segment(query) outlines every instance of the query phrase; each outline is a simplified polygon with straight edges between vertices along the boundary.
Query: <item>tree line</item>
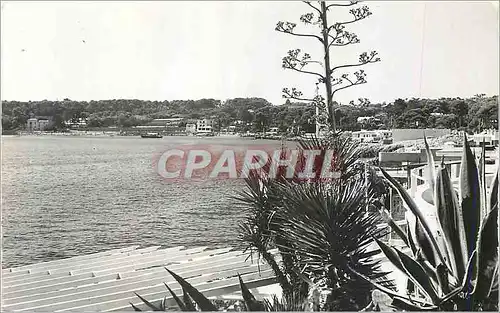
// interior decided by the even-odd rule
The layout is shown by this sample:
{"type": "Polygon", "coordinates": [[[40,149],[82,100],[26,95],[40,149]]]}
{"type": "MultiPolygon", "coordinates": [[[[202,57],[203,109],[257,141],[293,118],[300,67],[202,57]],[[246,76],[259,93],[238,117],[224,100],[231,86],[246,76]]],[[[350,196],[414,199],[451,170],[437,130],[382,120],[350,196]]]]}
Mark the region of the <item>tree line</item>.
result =
{"type": "MultiPolygon", "coordinates": [[[[281,105],[273,105],[264,98],[235,98],[223,101],[214,99],[155,101],[121,99],[92,101],[76,101],[68,99],[61,101],[51,101],[47,100],[22,102],[18,101],[2,101],[2,130],[21,130],[25,128],[27,120],[31,117],[40,116],[50,117],[54,122],[53,129],[58,130],[65,128],[65,121],[76,121],[81,118],[87,119],[87,127],[108,127],[112,126],[123,128],[146,124],[154,119],[165,118],[183,118],[187,121],[202,118],[213,118],[217,128],[224,128],[239,120],[244,130],[263,131],[271,127],[278,127],[280,132],[287,132],[291,127],[307,132],[315,132],[315,108],[313,104],[287,101],[281,105]]],[[[359,99],[359,103],[352,102],[344,105],[334,103],[335,117],[338,128],[346,131],[400,128],[446,128],[473,131],[498,127],[498,96],[487,97],[482,94],[470,98],[410,99],[397,99],[390,103],[371,103],[366,99],[359,99]],[[363,120],[359,117],[368,117],[363,120]]]]}

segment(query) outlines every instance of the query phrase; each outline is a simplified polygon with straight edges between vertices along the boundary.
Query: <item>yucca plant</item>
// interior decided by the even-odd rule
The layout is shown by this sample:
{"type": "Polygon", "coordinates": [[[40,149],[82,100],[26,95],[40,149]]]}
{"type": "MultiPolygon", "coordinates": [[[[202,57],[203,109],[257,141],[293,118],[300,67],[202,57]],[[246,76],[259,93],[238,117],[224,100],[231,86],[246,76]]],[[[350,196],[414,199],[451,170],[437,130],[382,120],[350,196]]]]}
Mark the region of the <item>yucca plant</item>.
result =
{"type": "Polygon", "coordinates": [[[425,139],[430,169],[429,184],[434,191],[433,203],[437,221],[432,223],[407,192],[397,181],[381,169],[386,180],[400,195],[415,220],[415,226],[408,225],[406,234],[395,223],[390,224],[399,234],[410,249],[411,253],[407,254],[396,248],[377,240],[378,245],[391,263],[406,276],[417,288],[417,294],[401,294],[385,288],[354,269],[352,270],[392,297],[392,305],[398,309],[411,310],[458,310],[462,311],[489,310],[498,311],[498,204],[498,169],[490,188],[489,197],[486,196],[486,178],[484,166],[484,147],[479,168],[465,135],[458,191],[454,188],[447,169],[443,163],[435,174],[432,156],[425,139]]]}
{"type": "MultiPolygon", "coordinates": [[[[375,226],[382,222],[376,212],[380,205],[378,183],[371,174],[364,179],[365,166],[359,161],[360,150],[350,138],[335,134],[327,140],[321,141],[317,139],[299,142],[299,150],[321,150],[312,171],[319,175],[326,150],[333,150],[335,155],[334,166],[340,174],[339,178],[333,181],[289,179],[282,177],[272,179],[259,173],[252,173],[246,181],[248,187],[239,199],[248,213],[246,220],[241,225],[241,239],[245,248],[256,252],[271,266],[283,291],[283,299],[302,299],[298,303],[306,302],[312,310],[358,310],[366,306],[370,301],[371,285],[350,272],[349,265],[388,288],[393,288],[392,284],[380,269],[380,264],[372,259],[379,251],[367,251],[368,245],[376,238],[381,238],[384,234],[375,226]],[[276,248],[279,253],[271,255],[270,250],[276,248]],[[316,295],[323,291],[323,299],[316,295]]],[[[304,165],[299,158],[298,170],[304,165]]]]}

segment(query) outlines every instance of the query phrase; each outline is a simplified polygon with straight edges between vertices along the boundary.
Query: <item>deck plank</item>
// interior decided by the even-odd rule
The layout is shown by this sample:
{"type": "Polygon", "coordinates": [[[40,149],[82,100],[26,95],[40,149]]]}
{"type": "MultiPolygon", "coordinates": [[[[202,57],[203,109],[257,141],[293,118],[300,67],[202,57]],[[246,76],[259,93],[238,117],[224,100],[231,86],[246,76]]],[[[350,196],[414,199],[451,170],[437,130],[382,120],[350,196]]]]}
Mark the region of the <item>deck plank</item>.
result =
{"type": "MultiPolygon", "coordinates": [[[[37,287],[29,289],[23,289],[15,291],[11,291],[5,288],[3,296],[4,301],[14,298],[42,296],[51,292],[57,292],[61,290],[68,289],[81,288],[81,286],[97,284],[102,284],[107,282],[116,283],[113,281],[118,280],[118,274],[122,278],[115,284],[119,284],[126,279],[135,279],[139,280],[152,275],[162,274],[166,271],[164,267],[157,267],[151,269],[118,273],[115,273],[78,280],[77,281],[61,282],[57,284],[47,285],[37,287]]],[[[174,271],[183,270],[181,271],[193,270],[208,267],[216,267],[228,263],[244,262],[247,257],[240,252],[237,254],[236,252],[231,255],[227,255],[225,258],[205,260],[199,260],[175,264],[167,267],[174,271]]]]}
{"type": "MultiPolygon", "coordinates": [[[[168,292],[163,283],[165,282],[171,286],[178,286],[174,280],[166,270],[161,276],[157,274],[147,279],[138,281],[134,280],[124,281],[119,285],[115,284],[107,284],[92,286],[94,288],[80,288],[66,292],[47,294],[41,299],[34,299],[24,298],[24,302],[14,303],[4,300],[4,308],[8,310],[16,310],[27,306],[34,308],[45,305],[55,303],[71,301],[77,301],[80,299],[87,299],[97,297],[101,300],[108,296],[114,297],[119,293],[132,293],[137,290],[142,290],[146,291],[155,288],[168,292]]],[[[176,273],[195,283],[199,283],[207,281],[209,279],[220,279],[235,275],[235,273],[245,274],[257,272],[259,267],[256,264],[252,265],[239,262],[235,264],[223,265],[218,268],[207,268],[185,272],[180,270],[176,273]]],[[[266,270],[271,269],[266,265],[260,265],[261,270],[266,270]]]]}
{"type": "Polygon", "coordinates": [[[135,255],[129,258],[121,258],[115,262],[93,263],[74,268],[70,267],[66,267],[52,271],[48,274],[47,272],[36,273],[18,278],[18,279],[4,281],[4,287],[11,287],[38,282],[42,282],[61,277],[68,277],[91,273],[102,272],[108,270],[113,270],[117,268],[130,267],[137,269],[146,264],[154,264],[169,259],[176,258],[181,259],[190,258],[198,253],[201,254],[207,247],[197,247],[184,250],[166,250],[160,253],[139,255],[135,255]]]}
{"type": "Polygon", "coordinates": [[[30,265],[25,265],[18,267],[14,267],[2,269],[2,273],[3,277],[8,277],[11,275],[16,275],[16,273],[27,271],[29,269],[53,265],[59,265],[63,264],[67,262],[73,262],[79,260],[92,260],[99,257],[119,254],[124,252],[128,252],[137,249],[140,245],[135,245],[127,247],[118,249],[104,251],[85,255],[77,256],[56,260],[38,263],[30,265]]]}
{"type": "MultiPolygon", "coordinates": [[[[180,286],[164,268],[166,266],[201,290],[205,290],[211,295],[219,296],[239,290],[238,273],[245,280],[257,286],[263,286],[275,283],[274,274],[268,265],[247,253],[230,248],[208,249],[204,247],[185,249],[178,247],[163,249],[154,246],[140,249],[135,246],[126,248],[101,252],[89,255],[35,264],[6,270],[10,274],[3,282],[3,292],[2,309],[9,311],[90,311],[131,310],[129,302],[137,303],[135,292],[157,301],[169,294],[163,283],[167,282],[174,291],[180,292],[180,286]]],[[[271,253],[278,252],[274,249],[271,253]]]]}

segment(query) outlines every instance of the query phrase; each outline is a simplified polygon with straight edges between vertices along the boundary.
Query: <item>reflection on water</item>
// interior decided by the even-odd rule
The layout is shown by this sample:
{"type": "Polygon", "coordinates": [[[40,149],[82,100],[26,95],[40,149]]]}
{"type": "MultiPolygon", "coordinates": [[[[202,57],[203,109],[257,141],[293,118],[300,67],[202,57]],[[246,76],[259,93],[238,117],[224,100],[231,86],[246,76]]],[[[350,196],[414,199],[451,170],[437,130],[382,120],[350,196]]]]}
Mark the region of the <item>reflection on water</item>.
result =
{"type": "Polygon", "coordinates": [[[269,144],[279,145],[279,142],[250,141],[237,138],[212,138],[200,139],[185,137],[165,137],[161,139],[146,139],[127,137],[18,137],[2,136],[2,159],[3,267],[10,267],[133,245],[193,246],[198,245],[236,245],[237,225],[242,216],[242,211],[232,198],[243,188],[244,182],[237,180],[219,180],[195,182],[184,181],[174,183],[164,181],[154,172],[152,164],[153,155],[169,146],[201,143],[206,144],[217,143],[227,145],[269,144]]]}

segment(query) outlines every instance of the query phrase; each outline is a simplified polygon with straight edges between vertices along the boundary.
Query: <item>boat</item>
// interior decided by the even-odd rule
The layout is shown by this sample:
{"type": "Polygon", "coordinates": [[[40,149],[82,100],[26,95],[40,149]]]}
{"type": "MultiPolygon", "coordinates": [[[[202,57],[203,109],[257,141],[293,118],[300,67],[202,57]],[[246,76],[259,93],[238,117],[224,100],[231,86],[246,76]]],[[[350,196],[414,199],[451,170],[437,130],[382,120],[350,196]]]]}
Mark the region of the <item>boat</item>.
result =
{"type": "Polygon", "coordinates": [[[212,132],[197,132],[196,135],[198,137],[214,137],[215,134],[212,132]]]}
{"type": "Polygon", "coordinates": [[[163,136],[159,133],[148,133],[144,134],[141,134],[141,138],[162,138],[163,136]]]}

